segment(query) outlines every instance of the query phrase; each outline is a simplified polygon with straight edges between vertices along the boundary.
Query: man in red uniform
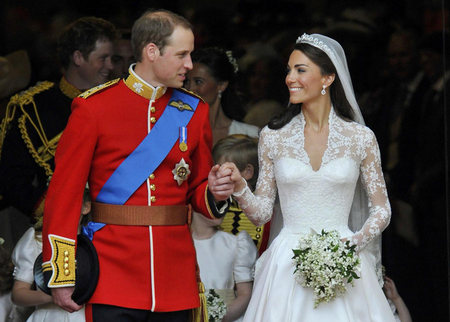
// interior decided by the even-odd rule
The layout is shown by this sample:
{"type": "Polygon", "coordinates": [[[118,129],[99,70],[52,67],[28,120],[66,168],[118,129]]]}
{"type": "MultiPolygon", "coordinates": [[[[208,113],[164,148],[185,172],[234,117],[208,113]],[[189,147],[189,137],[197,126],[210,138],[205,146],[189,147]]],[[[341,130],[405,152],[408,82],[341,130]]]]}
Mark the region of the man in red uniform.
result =
{"type": "Polygon", "coordinates": [[[100,272],[97,287],[86,307],[87,321],[187,321],[191,309],[199,306],[195,251],[187,223],[186,205],[190,204],[199,212],[210,218],[222,216],[226,211],[220,207],[233,191],[228,178],[220,179],[216,176],[217,166],[212,168],[211,147],[211,133],[208,115],[208,105],[198,97],[180,88],[188,70],[192,69],[190,54],[193,50],[194,38],[191,26],[184,18],[165,10],[147,12],[135,22],[132,31],[132,42],[137,64],[130,66],[130,74],[126,79],[113,81],[87,91],[74,100],[69,121],[58,146],[56,157],[56,168],[49,187],[44,213],[43,242],[43,270],[52,272],[48,285],[52,290],[55,303],[70,312],[78,310],[80,306],[71,299],[75,283],[75,258],[76,236],[82,197],[86,181],[88,181],[93,202],[93,220],[90,236],[98,254],[100,272]]]}

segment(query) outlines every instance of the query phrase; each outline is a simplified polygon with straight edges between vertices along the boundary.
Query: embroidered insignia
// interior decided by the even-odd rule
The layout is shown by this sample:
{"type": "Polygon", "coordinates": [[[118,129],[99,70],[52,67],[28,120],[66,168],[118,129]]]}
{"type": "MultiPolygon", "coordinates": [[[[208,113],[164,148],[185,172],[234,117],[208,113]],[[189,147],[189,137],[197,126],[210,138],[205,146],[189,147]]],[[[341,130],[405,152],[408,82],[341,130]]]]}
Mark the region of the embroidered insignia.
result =
{"type": "Polygon", "coordinates": [[[189,105],[185,103],[180,100],[176,101],[171,101],[168,105],[176,108],[180,111],[186,110],[191,111],[193,111],[192,107],[189,105]]]}
{"type": "Polygon", "coordinates": [[[144,89],[143,88],[143,84],[141,83],[135,82],[133,85],[133,87],[137,93],[141,93],[144,89]]]}
{"type": "Polygon", "coordinates": [[[172,171],[172,172],[174,175],[174,180],[176,180],[178,184],[179,185],[180,185],[187,179],[191,172],[189,169],[189,165],[185,162],[184,158],[182,158],[179,163],[176,164],[175,167],[172,171]]]}

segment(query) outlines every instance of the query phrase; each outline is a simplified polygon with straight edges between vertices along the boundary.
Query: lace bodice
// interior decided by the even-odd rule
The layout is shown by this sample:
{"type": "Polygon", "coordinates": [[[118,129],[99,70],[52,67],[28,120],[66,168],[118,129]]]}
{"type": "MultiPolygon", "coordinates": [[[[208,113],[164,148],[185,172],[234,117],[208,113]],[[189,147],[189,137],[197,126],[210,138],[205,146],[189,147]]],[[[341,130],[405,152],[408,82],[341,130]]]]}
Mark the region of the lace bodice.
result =
{"type": "Polygon", "coordinates": [[[329,119],[329,133],[327,147],[324,153],[320,168],[315,172],[311,166],[309,158],[304,148],[304,134],[305,120],[302,112],[281,129],[273,130],[266,127],[261,131],[259,145],[260,172],[254,195],[247,186],[242,192],[234,194],[243,210],[256,225],[260,225],[270,220],[276,194],[278,189],[283,218],[285,227],[295,231],[309,232],[311,227],[317,231],[324,229],[337,229],[341,232],[343,227],[348,230],[348,219],[359,176],[368,196],[369,217],[361,229],[351,236],[351,240],[360,250],[383,231],[390,221],[391,211],[381,167],[378,144],[372,131],[359,123],[343,121],[331,108],[329,119]]]}

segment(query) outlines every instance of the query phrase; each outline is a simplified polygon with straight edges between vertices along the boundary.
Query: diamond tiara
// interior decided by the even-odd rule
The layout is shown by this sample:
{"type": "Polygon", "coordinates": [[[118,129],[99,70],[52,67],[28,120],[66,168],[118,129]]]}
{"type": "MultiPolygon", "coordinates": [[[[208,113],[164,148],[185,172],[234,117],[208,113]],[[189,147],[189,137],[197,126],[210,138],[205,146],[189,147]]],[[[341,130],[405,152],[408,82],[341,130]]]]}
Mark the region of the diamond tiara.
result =
{"type": "Polygon", "coordinates": [[[334,52],[321,40],[311,35],[304,33],[303,35],[297,38],[296,43],[296,44],[301,43],[305,43],[311,45],[320,49],[325,52],[326,52],[329,57],[334,57],[334,52]]]}

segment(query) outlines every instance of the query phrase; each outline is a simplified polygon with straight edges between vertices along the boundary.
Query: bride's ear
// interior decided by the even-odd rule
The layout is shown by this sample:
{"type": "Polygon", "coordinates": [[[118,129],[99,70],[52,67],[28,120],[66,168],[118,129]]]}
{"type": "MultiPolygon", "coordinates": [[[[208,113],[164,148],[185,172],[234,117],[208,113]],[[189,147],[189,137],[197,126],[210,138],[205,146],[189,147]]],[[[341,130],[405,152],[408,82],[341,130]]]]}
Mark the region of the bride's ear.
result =
{"type": "Polygon", "coordinates": [[[326,75],[322,77],[322,81],[323,85],[326,85],[324,86],[328,87],[334,82],[335,78],[335,74],[334,73],[332,74],[326,75]]]}

